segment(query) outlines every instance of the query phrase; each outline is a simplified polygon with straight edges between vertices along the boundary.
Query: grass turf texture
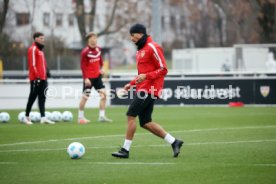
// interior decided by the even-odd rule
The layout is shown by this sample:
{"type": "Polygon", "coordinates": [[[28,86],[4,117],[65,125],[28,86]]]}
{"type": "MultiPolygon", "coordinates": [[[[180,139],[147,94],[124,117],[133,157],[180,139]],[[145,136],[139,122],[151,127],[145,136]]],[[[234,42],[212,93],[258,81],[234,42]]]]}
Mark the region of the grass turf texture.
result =
{"type": "MultiPolygon", "coordinates": [[[[31,126],[20,124],[17,119],[18,111],[7,111],[11,116],[10,123],[0,123],[0,181],[4,184],[26,183],[30,184],[45,183],[70,183],[74,184],[81,183],[104,183],[108,184],[125,183],[173,183],[202,183],[206,184],[223,183],[248,183],[253,184],[258,183],[271,184],[276,182],[276,107],[256,107],[234,108],[212,107],[156,107],[153,115],[154,119],[175,136],[186,141],[178,158],[173,158],[170,145],[137,126],[137,131],[130,154],[130,159],[119,159],[111,157],[110,152],[117,151],[123,142],[126,124],[125,117],[126,107],[110,108],[107,111],[108,116],[113,119],[113,123],[96,123],[98,109],[87,109],[86,115],[92,122],[86,125],[78,125],[76,121],[77,109],[70,109],[74,114],[74,123],[68,123],[62,122],[55,125],[45,125],[35,124],[31,126]],[[70,159],[66,152],[66,146],[75,141],[83,143],[86,148],[86,153],[83,158],[76,160],[70,159]]],[[[66,109],[58,109],[63,112],[66,109]]]]}

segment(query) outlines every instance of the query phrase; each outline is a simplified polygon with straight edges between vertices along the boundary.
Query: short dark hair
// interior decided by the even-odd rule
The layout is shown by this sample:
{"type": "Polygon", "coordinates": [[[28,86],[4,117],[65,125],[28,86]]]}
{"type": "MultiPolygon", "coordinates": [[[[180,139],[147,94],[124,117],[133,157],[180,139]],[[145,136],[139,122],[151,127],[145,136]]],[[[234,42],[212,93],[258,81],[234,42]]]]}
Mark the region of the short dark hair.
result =
{"type": "Polygon", "coordinates": [[[40,32],[35,32],[33,35],[33,37],[34,41],[37,37],[44,36],[44,34],[40,32]]]}

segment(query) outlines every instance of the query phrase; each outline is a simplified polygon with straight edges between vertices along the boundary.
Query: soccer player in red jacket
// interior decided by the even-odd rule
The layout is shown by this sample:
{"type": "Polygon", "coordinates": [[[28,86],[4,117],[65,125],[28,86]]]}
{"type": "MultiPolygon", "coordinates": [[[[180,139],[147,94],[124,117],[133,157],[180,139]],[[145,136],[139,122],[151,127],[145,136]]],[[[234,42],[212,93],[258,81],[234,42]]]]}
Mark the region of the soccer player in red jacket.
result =
{"type": "Polygon", "coordinates": [[[54,124],[56,123],[50,120],[45,117],[45,107],[47,84],[47,65],[45,57],[43,52],[44,44],[44,34],[39,32],[35,32],[33,36],[34,42],[28,50],[28,62],[29,72],[30,88],[30,92],[26,108],[26,112],[25,116],[24,123],[29,125],[33,124],[30,119],[29,116],[32,106],[38,96],[39,111],[40,109],[41,119],[41,124],[47,123],[48,124],[54,124]]]}
{"type": "Polygon", "coordinates": [[[134,24],[130,29],[130,35],[131,41],[135,43],[137,46],[136,60],[138,72],[138,76],[128,84],[125,85],[124,88],[127,92],[131,87],[136,86],[136,94],[133,100],[128,109],[127,114],[127,118],[128,122],[127,127],[124,144],[122,148],[117,152],[112,153],[112,156],[122,158],[129,158],[129,152],[136,129],[136,117],[139,116],[140,126],[149,131],[155,135],[163,139],[171,145],[173,150],[173,156],[176,157],[179,155],[180,151],[183,141],[177,139],[167,132],[158,124],[152,120],[152,114],[154,106],[154,101],[160,97],[163,88],[164,82],[164,78],[168,71],[162,49],[157,43],[153,42],[151,37],[147,35],[145,26],[141,24],[134,24]]]}
{"type": "Polygon", "coordinates": [[[106,97],[105,86],[103,85],[102,76],[103,71],[101,69],[103,65],[103,62],[101,54],[101,50],[97,45],[97,36],[95,33],[91,32],[86,35],[86,38],[88,43],[86,47],[82,50],[81,57],[81,68],[83,76],[83,94],[79,105],[78,122],[81,124],[85,124],[91,121],[85,118],[84,113],[84,111],[85,105],[91,92],[91,88],[93,87],[97,90],[100,95],[100,108],[98,121],[101,122],[111,122],[113,121],[105,116],[106,97]]]}

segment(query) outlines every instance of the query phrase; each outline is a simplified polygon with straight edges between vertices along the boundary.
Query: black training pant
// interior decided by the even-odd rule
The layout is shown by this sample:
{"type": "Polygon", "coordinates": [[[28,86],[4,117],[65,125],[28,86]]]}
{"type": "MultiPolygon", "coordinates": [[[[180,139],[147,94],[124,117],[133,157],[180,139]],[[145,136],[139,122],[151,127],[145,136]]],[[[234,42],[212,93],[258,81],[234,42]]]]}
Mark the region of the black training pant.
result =
{"type": "Polygon", "coordinates": [[[32,106],[35,101],[38,95],[38,103],[41,116],[42,117],[46,116],[45,115],[45,110],[46,92],[47,88],[48,84],[47,85],[47,80],[42,80],[39,82],[35,81],[37,80],[32,80],[30,83],[30,92],[27,104],[26,111],[26,116],[29,116],[30,112],[31,112],[32,106]]]}

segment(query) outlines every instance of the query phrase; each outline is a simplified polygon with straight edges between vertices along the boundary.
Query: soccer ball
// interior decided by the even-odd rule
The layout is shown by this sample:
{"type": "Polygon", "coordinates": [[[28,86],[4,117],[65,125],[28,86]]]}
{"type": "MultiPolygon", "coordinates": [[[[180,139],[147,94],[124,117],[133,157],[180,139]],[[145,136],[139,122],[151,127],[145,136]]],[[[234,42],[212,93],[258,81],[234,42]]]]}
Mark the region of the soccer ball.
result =
{"type": "Polygon", "coordinates": [[[70,144],[67,148],[67,153],[69,154],[70,158],[74,159],[78,159],[82,157],[85,153],[85,148],[81,143],[77,142],[74,142],[70,144]]]}
{"type": "Polygon", "coordinates": [[[25,116],[25,112],[21,112],[18,114],[18,118],[19,122],[23,123],[24,121],[25,116]]]}
{"type": "Polygon", "coordinates": [[[7,112],[4,112],[0,113],[0,122],[6,123],[7,122],[10,120],[10,116],[7,112]]]}
{"type": "Polygon", "coordinates": [[[59,111],[55,111],[53,112],[52,113],[52,121],[59,122],[62,120],[62,115],[59,111]]]}
{"type": "Polygon", "coordinates": [[[52,113],[51,113],[48,111],[45,112],[45,117],[50,120],[53,121],[53,118],[52,113]]]}
{"type": "Polygon", "coordinates": [[[69,111],[64,111],[62,114],[62,120],[66,122],[71,122],[73,119],[73,114],[69,111]]]}
{"type": "Polygon", "coordinates": [[[40,121],[41,117],[40,113],[38,112],[31,112],[30,114],[30,118],[32,122],[36,122],[40,121]]]}

